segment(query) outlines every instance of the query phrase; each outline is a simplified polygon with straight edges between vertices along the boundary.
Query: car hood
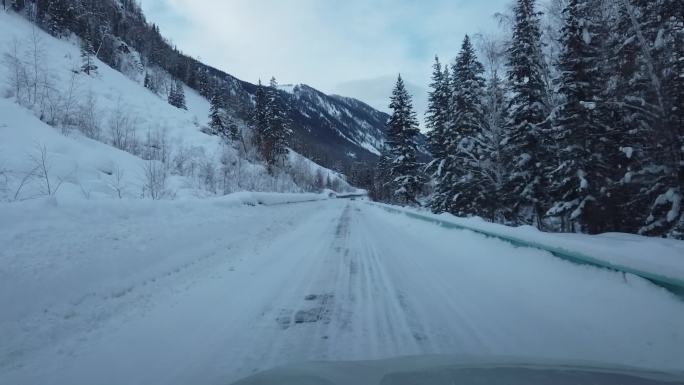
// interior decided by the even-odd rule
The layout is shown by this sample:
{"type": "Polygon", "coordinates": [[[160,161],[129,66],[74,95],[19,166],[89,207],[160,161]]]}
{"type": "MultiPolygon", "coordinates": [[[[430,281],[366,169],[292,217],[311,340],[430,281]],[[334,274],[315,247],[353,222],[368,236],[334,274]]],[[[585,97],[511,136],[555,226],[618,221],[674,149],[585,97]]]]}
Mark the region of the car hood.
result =
{"type": "Polygon", "coordinates": [[[545,360],[518,359],[499,357],[441,356],[420,356],[368,361],[330,362],[314,362],[294,365],[270,370],[255,374],[234,383],[234,385],[366,385],[453,385],[457,384],[498,385],[520,385],[539,384],[572,385],[588,384],[595,385],[649,385],[684,384],[684,372],[660,372],[628,367],[581,362],[569,363],[545,360]]]}

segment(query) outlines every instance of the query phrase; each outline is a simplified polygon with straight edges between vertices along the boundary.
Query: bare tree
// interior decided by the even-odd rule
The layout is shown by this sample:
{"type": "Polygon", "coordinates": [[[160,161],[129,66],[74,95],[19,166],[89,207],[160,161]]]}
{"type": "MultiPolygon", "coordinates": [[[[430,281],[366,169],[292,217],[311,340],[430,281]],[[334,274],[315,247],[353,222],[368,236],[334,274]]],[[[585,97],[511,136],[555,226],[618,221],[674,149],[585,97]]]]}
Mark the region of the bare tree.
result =
{"type": "Polygon", "coordinates": [[[3,197],[7,192],[9,187],[9,171],[4,165],[4,163],[0,163],[0,193],[3,197]]]}
{"type": "Polygon", "coordinates": [[[127,112],[119,96],[115,109],[111,113],[108,122],[108,124],[111,142],[113,146],[127,152],[133,152],[133,145],[136,141],[135,134],[136,118],[131,116],[131,114],[127,112]]]}
{"type": "Polygon", "coordinates": [[[15,189],[12,200],[16,201],[18,200],[23,189],[36,175],[37,170],[38,170],[36,166],[29,171],[25,173],[17,186],[15,189]]]}
{"type": "Polygon", "coordinates": [[[65,135],[69,133],[70,129],[77,122],[73,115],[78,106],[78,91],[79,87],[78,78],[78,73],[72,72],[68,86],[62,98],[62,107],[61,111],[62,115],[60,120],[62,132],[65,135]]]}
{"type": "Polygon", "coordinates": [[[117,166],[113,171],[110,178],[107,183],[107,185],[116,195],[121,200],[125,194],[126,187],[123,180],[124,174],[124,170],[117,166]]]}
{"type": "Polygon", "coordinates": [[[60,177],[54,178],[51,174],[51,165],[49,156],[45,145],[37,145],[37,155],[31,155],[31,160],[34,166],[32,174],[40,181],[43,195],[52,196],[56,194],[63,183],[64,179],[60,177]]]}
{"type": "Polygon", "coordinates": [[[4,63],[7,68],[7,81],[10,94],[7,96],[14,96],[19,104],[26,105],[29,97],[28,92],[28,76],[26,63],[22,59],[19,48],[20,44],[18,38],[13,38],[6,53],[4,55],[4,63]]]}
{"type": "Polygon", "coordinates": [[[32,24],[32,30],[30,38],[29,36],[30,56],[30,62],[32,74],[31,84],[32,92],[32,98],[31,103],[35,104],[38,98],[39,83],[41,78],[41,72],[43,72],[44,54],[44,50],[40,36],[35,24],[32,24]]]}
{"type": "Polygon", "coordinates": [[[83,134],[92,139],[98,140],[101,134],[99,113],[99,109],[97,105],[97,100],[91,89],[86,96],[85,101],[79,106],[78,125],[83,134]]]}
{"type": "Polygon", "coordinates": [[[143,167],[144,175],[143,192],[143,197],[148,197],[154,200],[158,200],[172,196],[171,192],[167,189],[167,181],[168,175],[167,170],[164,164],[157,160],[150,159],[146,161],[143,167]]]}

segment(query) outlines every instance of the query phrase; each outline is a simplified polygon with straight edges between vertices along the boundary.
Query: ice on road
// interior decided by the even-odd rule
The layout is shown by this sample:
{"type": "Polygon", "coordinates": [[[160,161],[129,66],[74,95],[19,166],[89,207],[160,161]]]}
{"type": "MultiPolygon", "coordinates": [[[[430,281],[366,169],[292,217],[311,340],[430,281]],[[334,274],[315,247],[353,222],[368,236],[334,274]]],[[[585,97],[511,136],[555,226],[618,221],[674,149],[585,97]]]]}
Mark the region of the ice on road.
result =
{"type": "Polygon", "coordinates": [[[0,384],[225,384],[257,371],[303,361],[370,359],[423,354],[464,354],[509,356],[610,363],[656,369],[675,370],[684,368],[684,302],[664,289],[633,276],[559,260],[542,251],[518,247],[470,232],[450,230],[388,212],[361,201],[331,200],[270,207],[201,207],[172,203],[162,209],[103,210],[99,212],[58,207],[34,212],[30,219],[17,219],[0,236],[0,384]]]}

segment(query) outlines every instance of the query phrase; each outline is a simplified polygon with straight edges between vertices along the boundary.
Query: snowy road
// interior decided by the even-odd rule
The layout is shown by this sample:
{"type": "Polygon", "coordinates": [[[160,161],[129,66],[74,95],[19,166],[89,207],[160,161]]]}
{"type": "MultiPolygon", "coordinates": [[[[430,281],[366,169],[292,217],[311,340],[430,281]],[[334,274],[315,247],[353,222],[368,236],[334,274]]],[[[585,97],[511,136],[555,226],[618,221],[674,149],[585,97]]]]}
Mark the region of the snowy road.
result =
{"type": "Polygon", "coordinates": [[[198,208],[176,203],[162,210],[140,209],[111,213],[62,208],[60,213],[35,213],[32,219],[18,220],[0,236],[5,251],[0,251],[0,354],[0,384],[225,384],[256,371],[294,362],[314,360],[351,360],[433,353],[555,358],[576,361],[595,361],[659,369],[684,369],[684,302],[668,292],[636,277],[559,260],[542,251],[520,248],[470,232],[449,230],[390,213],[361,201],[334,200],[268,207],[198,208]],[[31,301],[19,301],[16,293],[22,293],[31,301]]]}

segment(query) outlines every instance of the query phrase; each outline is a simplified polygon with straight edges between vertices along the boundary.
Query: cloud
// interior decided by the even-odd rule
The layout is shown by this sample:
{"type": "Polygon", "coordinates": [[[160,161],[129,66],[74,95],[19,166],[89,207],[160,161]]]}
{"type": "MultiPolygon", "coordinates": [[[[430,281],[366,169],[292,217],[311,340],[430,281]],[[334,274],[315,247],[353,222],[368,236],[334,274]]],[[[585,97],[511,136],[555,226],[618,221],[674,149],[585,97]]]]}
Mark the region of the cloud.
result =
{"type": "MultiPolygon", "coordinates": [[[[504,10],[509,0],[289,0],[144,0],[143,7],[150,20],[160,25],[163,34],[168,37],[183,51],[242,79],[254,82],[276,76],[280,83],[305,83],[328,93],[349,91],[348,95],[359,98],[378,108],[382,108],[379,87],[387,87],[386,95],[390,94],[393,80],[399,72],[408,82],[417,85],[428,84],[434,53],[450,59],[456,55],[464,34],[494,29],[496,24],[492,16],[496,11],[504,10]]],[[[416,85],[414,92],[425,93],[424,89],[416,85]]],[[[418,108],[423,108],[424,102],[417,101],[418,108]]],[[[426,97],[414,94],[418,100],[426,97]]]]}

